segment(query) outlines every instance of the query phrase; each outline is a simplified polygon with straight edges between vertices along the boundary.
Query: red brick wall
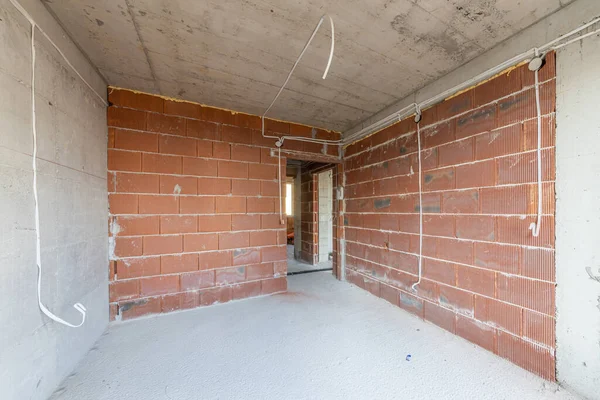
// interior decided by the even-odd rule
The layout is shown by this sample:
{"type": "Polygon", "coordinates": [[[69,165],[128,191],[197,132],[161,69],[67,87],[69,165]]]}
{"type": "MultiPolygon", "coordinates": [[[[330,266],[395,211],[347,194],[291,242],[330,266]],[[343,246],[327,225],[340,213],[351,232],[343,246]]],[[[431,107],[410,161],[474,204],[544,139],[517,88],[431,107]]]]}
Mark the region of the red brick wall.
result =
{"type": "Polygon", "coordinates": [[[555,95],[555,55],[549,54],[545,67],[540,71],[543,138],[542,144],[543,186],[543,218],[539,237],[533,237],[528,227],[535,219],[537,203],[536,168],[537,124],[533,73],[524,65],[425,111],[421,125],[423,178],[423,279],[416,292],[410,286],[417,281],[419,230],[418,175],[416,125],[410,118],[348,147],[344,156],[346,211],[344,217],[345,229],[347,280],[391,302],[547,379],[555,380],[555,269],[554,265],[555,95]]]}
{"type": "MultiPolygon", "coordinates": [[[[164,312],[284,291],[287,285],[285,275],[287,270],[285,225],[280,224],[278,210],[277,158],[270,155],[275,141],[261,137],[259,117],[123,90],[109,89],[108,189],[111,241],[115,245],[110,257],[110,298],[111,318],[127,319],[146,314],[164,312]]],[[[273,135],[289,134],[339,139],[339,134],[283,122],[266,120],[266,130],[273,135]]],[[[300,142],[286,141],[283,148],[309,154],[338,156],[338,146],[324,146],[300,142]]],[[[285,157],[282,157],[282,176],[285,177],[285,157]]]]}
{"type": "Polygon", "coordinates": [[[318,175],[308,171],[301,171],[301,247],[300,258],[305,261],[313,265],[318,263],[318,175]]]}

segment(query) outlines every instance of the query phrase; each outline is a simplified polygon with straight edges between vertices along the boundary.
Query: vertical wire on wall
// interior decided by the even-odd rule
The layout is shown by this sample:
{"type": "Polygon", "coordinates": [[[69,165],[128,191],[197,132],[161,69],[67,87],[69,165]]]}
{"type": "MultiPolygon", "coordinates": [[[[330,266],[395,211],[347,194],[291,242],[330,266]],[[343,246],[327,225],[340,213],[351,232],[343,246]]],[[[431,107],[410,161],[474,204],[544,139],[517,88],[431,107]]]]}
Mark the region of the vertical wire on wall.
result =
{"type": "Polygon", "coordinates": [[[421,117],[421,112],[419,107],[417,105],[415,118],[416,124],[417,141],[418,149],[418,173],[419,201],[419,244],[418,267],[418,281],[412,285],[412,289],[416,291],[416,286],[420,284],[422,277],[422,258],[423,236],[423,216],[422,193],[422,173],[421,150],[420,125],[421,117]]]}
{"type": "MultiPolygon", "coordinates": [[[[537,218],[535,223],[531,223],[529,227],[534,237],[538,237],[540,230],[542,214],[543,211],[542,206],[543,197],[542,182],[542,159],[541,155],[542,139],[542,125],[540,97],[539,80],[539,68],[534,70],[535,80],[535,91],[536,101],[537,123],[537,203],[537,218]]],[[[536,57],[540,57],[536,48],[535,53],[536,57]]]]}

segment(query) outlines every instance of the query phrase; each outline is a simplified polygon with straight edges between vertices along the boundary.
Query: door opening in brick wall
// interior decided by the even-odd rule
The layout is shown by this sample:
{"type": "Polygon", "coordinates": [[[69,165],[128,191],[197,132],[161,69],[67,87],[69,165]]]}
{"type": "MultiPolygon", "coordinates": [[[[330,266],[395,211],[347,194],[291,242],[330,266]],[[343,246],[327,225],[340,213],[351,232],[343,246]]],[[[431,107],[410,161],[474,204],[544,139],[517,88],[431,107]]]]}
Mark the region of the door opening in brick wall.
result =
{"type": "Polygon", "coordinates": [[[292,275],[332,269],[333,247],[333,189],[331,165],[317,162],[288,159],[286,171],[285,206],[287,225],[287,242],[288,275],[292,275]]]}

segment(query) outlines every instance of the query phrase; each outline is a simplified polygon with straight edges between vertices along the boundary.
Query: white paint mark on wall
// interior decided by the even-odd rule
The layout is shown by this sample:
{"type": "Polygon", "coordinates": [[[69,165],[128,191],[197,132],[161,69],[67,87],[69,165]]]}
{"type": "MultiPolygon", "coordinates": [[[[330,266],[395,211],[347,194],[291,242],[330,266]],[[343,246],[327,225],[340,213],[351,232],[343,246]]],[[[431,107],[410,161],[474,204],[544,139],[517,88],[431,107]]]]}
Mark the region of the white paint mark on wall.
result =
{"type": "Polygon", "coordinates": [[[178,184],[177,183],[174,187],[173,194],[179,195],[180,194],[182,189],[180,185],[178,184]]]}

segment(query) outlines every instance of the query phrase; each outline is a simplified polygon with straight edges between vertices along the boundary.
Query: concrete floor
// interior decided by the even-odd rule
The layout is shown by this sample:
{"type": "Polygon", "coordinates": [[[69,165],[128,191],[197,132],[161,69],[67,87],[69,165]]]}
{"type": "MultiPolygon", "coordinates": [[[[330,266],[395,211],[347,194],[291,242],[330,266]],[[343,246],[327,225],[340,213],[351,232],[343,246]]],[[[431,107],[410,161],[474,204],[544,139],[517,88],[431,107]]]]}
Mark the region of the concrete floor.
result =
{"type": "Polygon", "coordinates": [[[287,253],[288,269],[288,273],[294,273],[310,271],[318,270],[328,268],[332,268],[332,262],[331,260],[323,262],[313,265],[307,263],[300,260],[296,260],[294,257],[294,245],[287,245],[287,253]]]}
{"type": "Polygon", "coordinates": [[[53,395],[52,399],[210,399],[365,399],[369,398],[438,399],[576,399],[568,392],[525,371],[431,324],[427,323],[356,287],[335,280],[328,271],[289,277],[289,293],[246,300],[205,308],[113,324],[74,372],[53,395]]]}

